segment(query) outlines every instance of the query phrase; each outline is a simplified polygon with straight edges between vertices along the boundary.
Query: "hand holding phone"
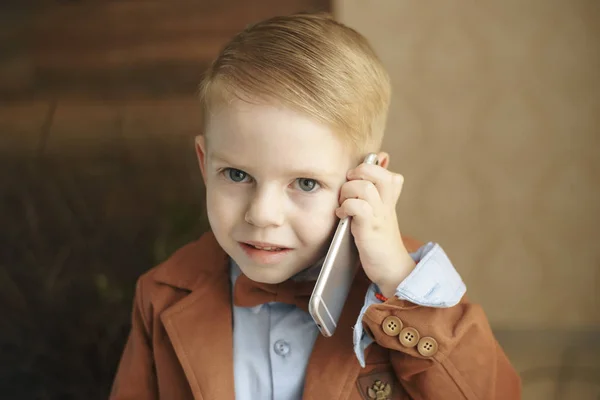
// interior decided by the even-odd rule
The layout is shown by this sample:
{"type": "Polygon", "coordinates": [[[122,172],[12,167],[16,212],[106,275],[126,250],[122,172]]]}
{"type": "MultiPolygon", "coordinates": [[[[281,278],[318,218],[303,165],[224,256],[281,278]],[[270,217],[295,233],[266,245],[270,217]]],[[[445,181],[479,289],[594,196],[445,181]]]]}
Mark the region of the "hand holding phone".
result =
{"type": "MultiPolygon", "coordinates": [[[[309,302],[309,313],[324,336],[329,337],[334,334],[356,272],[359,266],[359,256],[350,229],[351,217],[340,220],[337,227],[309,302]]],[[[362,163],[373,164],[378,164],[376,153],[369,153],[362,163]]]]}

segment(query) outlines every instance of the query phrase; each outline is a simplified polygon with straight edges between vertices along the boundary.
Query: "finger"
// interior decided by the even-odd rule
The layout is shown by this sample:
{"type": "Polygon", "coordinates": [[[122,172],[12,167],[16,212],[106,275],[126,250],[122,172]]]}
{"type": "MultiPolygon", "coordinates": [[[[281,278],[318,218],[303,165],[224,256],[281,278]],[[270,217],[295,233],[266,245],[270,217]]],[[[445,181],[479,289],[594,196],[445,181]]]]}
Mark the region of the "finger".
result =
{"type": "Polygon", "coordinates": [[[352,180],[343,184],[340,193],[339,203],[342,204],[347,199],[355,198],[356,199],[361,199],[369,203],[373,209],[378,209],[383,203],[378,190],[372,182],[367,180],[352,180]]]}
{"type": "Polygon", "coordinates": [[[365,201],[361,199],[357,199],[349,198],[344,201],[338,209],[336,209],[336,215],[341,219],[348,217],[353,217],[353,224],[356,224],[360,226],[363,226],[373,219],[373,209],[370,204],[365,201]]]}
{"type": "Polygon", "coordinates": [[[404,180],[403,176],[376,165],[368,164],[363,163],[348,172],[347,178],[350,180],[355,180],[360,179],[369,181],[373,183],[377,189],[383,202],[395,204],[401,192],[404,180]]]}

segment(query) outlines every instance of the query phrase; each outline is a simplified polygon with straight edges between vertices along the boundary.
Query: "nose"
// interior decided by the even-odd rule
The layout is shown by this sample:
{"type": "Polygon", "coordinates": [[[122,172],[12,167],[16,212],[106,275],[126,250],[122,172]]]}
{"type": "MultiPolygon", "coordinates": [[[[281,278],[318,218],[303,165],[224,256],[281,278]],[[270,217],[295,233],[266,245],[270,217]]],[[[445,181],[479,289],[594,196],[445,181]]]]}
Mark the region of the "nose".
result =
{"type": "Polygon", "coordinates": [[[257,227],[263,228],[273,226],[280,226],[284,223],[283,200],[283,194],[274,187],[265,187],[263,188],[257,188],[251,200],[245,216],[246,222],[257,227]]]}

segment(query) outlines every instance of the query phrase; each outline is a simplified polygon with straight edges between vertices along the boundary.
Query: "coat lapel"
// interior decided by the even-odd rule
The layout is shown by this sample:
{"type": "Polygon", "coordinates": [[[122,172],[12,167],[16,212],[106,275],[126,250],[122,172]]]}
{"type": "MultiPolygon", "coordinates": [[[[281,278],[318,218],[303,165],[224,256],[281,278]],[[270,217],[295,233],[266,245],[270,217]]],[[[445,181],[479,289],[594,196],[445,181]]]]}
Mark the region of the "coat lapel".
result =
{"type": "Polygon", "coordinates": [[[201,239],[199,250],[195,252],[198,257],[188,257],[186,262],[195,268],[197,277],[190,294],[164,311],[160,316],[189,383],[195,399],[206,399],[233,400],[235,396],[234,387],[232,324],[231,297],[228,262],[228,258],[210,233],[201,239]]]}
{"type": "Polygon", "coordinates": [[[353,348],[353,328],[364,302],[364,298],[370,283],[364,272],[360,269],[351,289],[347,301],[341,314],[339,324],[333,337],[329,338],[319,335],[315,343],[308,365],[304,390],[303,400],[332,399],[347,399],[355,388],[355,383],[361,370],[353,348]]]}

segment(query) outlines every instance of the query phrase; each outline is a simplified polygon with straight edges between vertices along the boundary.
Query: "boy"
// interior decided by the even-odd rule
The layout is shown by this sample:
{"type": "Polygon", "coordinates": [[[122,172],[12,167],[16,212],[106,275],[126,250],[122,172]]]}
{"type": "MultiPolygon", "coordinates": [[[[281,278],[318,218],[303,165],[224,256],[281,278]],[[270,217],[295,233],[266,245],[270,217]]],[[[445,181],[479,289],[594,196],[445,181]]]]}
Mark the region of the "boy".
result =
{"type": "Polygon", "coordinates": [[[380,150],[390,97],[390,80],[364,37],[324,15],[299,14],[271,19],[247,28],[226,46],[209,70],[200,88],[206,129],[196,142],[200,169],[205,182],[211,232],[176,252],[172,257],[140,278],[137,285],[131,332],[115,380],[111,397],[115,399],[516,399],[520,398],[520,380],[495,340],[481,308],[464,299],[465,286],[441,248],[432,242],[422,247],[401,236],[395,209],[402,187],[403,177],[387,170],[389,155],[379,151],[379,165],[359,164],[366,154],[380,150]],[[333,338],[321,337],[305,306],[339,218],[352,217],[351,228],[359,252],[361,265],[333,338]]]}

